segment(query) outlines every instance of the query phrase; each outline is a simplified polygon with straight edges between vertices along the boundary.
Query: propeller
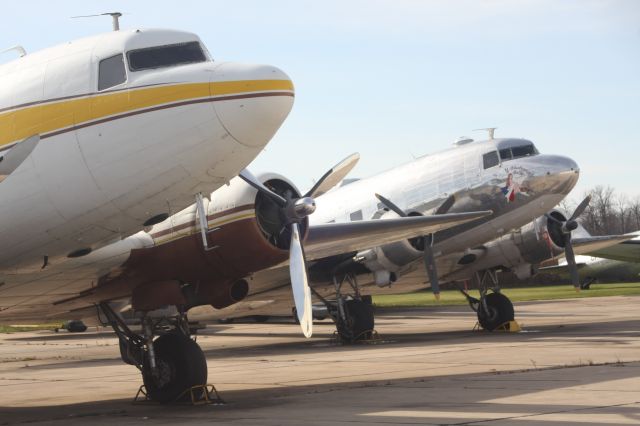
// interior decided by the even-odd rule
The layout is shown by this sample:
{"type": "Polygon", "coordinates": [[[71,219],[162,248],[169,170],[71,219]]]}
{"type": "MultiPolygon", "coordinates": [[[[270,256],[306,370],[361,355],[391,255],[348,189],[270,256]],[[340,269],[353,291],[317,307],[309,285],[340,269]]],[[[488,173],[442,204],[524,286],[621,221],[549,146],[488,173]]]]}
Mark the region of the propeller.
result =
{"type": "Polygon", "coordinates": [[[305,194],[297,199],[290,192],[286,192],[284,197],[268,188],[246,169],[240,172],[239,177],[275,203],[279,208],[280,214],[284,219],[284,225],[290,232],[289,257],[289,267],[293,296],[298,319],[304,335],[307,339],[312,336],[312,330],[313,322],[311,293],[308,281],[306,264],[303,246],[300,233],[300,223],[316,210],[314,196],[318,196],[328,191],[341,181],[353,168],[360,158],[358,153],[350,155],[322,176],[318,182],[305,194]]]}
{"type": "MultiPolygon", "coordinates": [[[[437,301],[440,299],[440,291],[438,275],[433,249],[434,239],[434,234],[429,234],[424,236],[413,239],[412,243],[416,249],[423,251],[423,259],[430,282],[432,291],[437,301]]],[[[388,199],[377,193],[375,195],[382,203],[401,217],[407,217],[409,215],[388,199]]],[[[455,202],[455,196],[452,194],[443,201],[433,214],[438,215],[447,213],[455,202]]]]}
{"type": "Polygon", "coordinates": [[[578,271],[575,258],[575,255],[572,244],[572,231],[578,228],[577,218],[583,213],[589,204],[592,196],[587,196],[576,208],[570,218],[565,221],[560,220],[547,213],[544,216],[551,221],[559,225],[560,232],[564,247],[565,256],[570,273],[572,283],[576,291],[580,291],[580,285],[578,271]]]}

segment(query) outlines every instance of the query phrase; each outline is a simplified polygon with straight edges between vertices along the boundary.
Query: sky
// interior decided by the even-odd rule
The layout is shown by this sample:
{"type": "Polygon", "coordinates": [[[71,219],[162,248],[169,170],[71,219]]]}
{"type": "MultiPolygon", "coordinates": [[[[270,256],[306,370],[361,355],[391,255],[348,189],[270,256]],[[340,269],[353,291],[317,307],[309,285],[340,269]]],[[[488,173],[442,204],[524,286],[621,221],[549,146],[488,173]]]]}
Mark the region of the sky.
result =
{"type": "MultiPolygon", "coordinates": [[[[473,129],[497,126],[496,137],[524,137],[535,142],[540,152],[570,156],[581,166],[581,179],[569,198],[577,201],[594,185],[608,185],[632,198],[640,196],[637,173],[640,118],[640,1],[604,0],[523,0],[429,1],[425,0],[221,1],[69,1],[59,2],[24,0],[4,12],[0,49],[20,44],[30,51],[111,29],[110,17],[70,19],[74,16],[115,11],[123,12],[121,28],[172,28],[197,32],[215,59],[276,65],[289,74],[296,87],[295,104],[290,116],[262,154],[252,163],[251,170],[278,172],[293,180],[302,190],[311,186],[326,170],[354,151],[362,156],[351,177],[366,177],[450,146],[460,136],[484,139],[487,134],[473,129]]],[[[10,60],[15,53],[1,54],[0,63],[10,60]]]]}

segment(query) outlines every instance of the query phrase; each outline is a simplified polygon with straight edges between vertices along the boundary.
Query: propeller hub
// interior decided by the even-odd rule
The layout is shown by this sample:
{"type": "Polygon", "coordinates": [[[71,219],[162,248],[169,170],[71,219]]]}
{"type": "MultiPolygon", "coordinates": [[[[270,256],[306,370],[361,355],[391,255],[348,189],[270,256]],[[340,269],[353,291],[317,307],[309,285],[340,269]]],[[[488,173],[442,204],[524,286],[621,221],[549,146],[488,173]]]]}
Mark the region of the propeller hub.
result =
{"type": "Polygon", "coordinates": [[[578,224],[577,221],[573,220],[567,220],[563,225],[562,229],[564,233],[569,233],[578,228],[578,224]]]}
{"type": "Polygon", "coordinates": [[[315,212],[316,208],[315,200],[310,197],[302,197],[304,198],[297,199],[294,203],[294,212],[298,218],[304,218],[315,212]]]}

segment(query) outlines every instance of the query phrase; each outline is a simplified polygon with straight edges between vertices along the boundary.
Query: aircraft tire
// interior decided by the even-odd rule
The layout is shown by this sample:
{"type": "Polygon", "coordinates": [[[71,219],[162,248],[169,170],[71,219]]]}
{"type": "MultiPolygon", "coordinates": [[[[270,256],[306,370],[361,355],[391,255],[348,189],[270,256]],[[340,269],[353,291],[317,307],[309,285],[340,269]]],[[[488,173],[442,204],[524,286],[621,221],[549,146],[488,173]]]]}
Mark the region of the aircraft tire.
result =
{"type": "Polygon", "coordinates": [[[489,315],[486,314],[480,303],[477,313],[479,323],[482,328],[489,331],[493,331],[498,327],[506,322],[514,320],[514,310],[513,305],[509,298],[500,293],[491,293],[486,296],[486,301],[489,311],[489,315]]]}
{"type": "Polygon", "coordinates": [[[348,319],[344,322],[338,324],[338,332],[343,342],[351,343],[356,341],[366,339],[367,333],[374,330],[375,319],[372,305],[366,301],[360,300],[350,300],[345,303],[345,307],[348,319]]]}
{"type": "MultiPolygon", "coordinates": [[[[152,400],[165,404],[175,401],[188,389],[197,385],[203,385],[207,383],[207,364],[205,355],[198,344],[185,335],[174,332],[159,336],[154,342],[154,348],[159,377],[154,376],[146,359],[142,375],[147,394],[152,400]]],[[[188,392],[183,398],[190,398],[188,392]]]]}

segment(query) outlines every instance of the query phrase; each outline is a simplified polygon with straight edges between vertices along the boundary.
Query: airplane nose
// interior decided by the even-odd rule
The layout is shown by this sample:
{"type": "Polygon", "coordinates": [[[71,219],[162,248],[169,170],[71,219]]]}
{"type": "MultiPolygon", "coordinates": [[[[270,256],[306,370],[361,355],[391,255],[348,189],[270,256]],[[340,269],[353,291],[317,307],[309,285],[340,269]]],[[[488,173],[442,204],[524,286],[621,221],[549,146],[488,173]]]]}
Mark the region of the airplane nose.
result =
{"type": "Polygon", "coordinates": [[[215,100],[214,107],[218,118],[229,134],[241,144],[251,147],[260,148],[266,145],[287,117],[293,105],[294,95],[294,86],[289,77],[282,71],[274,66],[264,65],[253,65],[234,63],[224,63],[217,67],[212,75],[211,86],[211,93],[215,100]]]}
{"type": "Polygon", "coordinates": [[[573,159],[564,156],[554,155],[540,155],[530,158],[535,162],[534,171],[534,177],[531,179],[534,186],[539,186],[539,190],[557,194],[568,194],[573,188],[577,182],[579,177],[579,167],[573,159]]]}

